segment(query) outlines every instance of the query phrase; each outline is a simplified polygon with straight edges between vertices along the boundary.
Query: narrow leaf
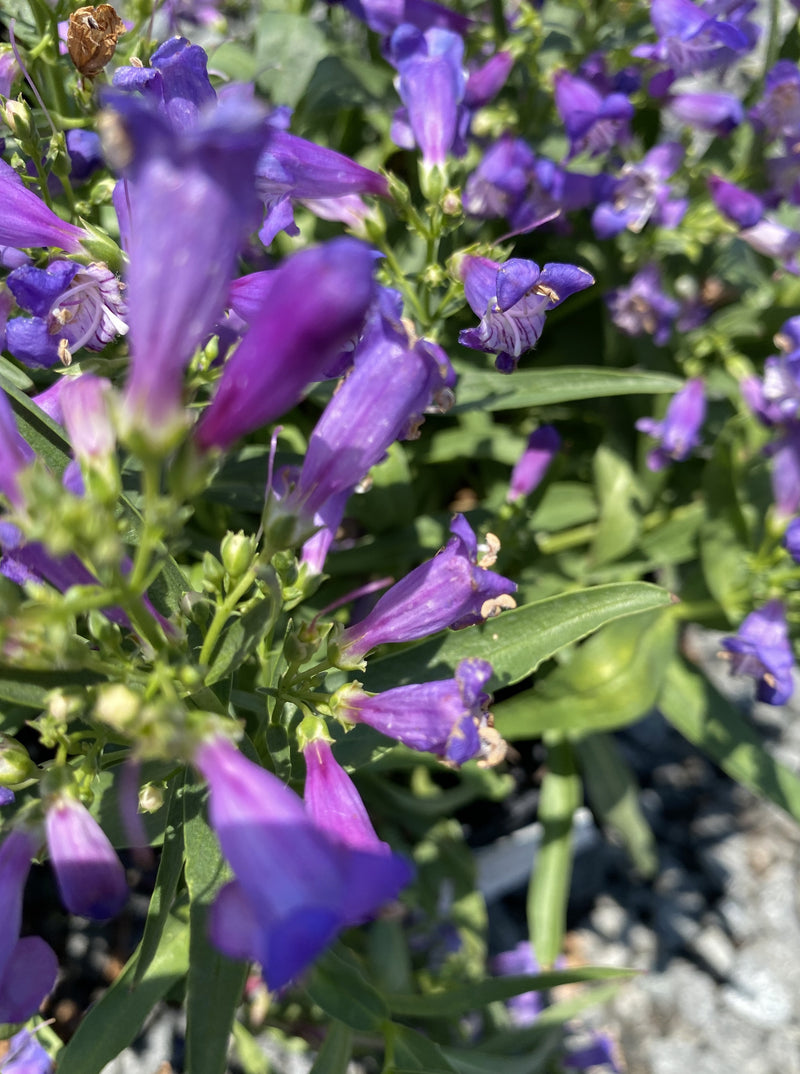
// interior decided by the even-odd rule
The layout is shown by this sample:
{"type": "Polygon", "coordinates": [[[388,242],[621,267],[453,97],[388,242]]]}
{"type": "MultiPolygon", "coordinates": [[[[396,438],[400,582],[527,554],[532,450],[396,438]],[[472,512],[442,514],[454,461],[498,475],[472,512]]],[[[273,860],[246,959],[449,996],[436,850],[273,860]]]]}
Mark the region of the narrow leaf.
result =
{"type": "Polygon", "coordinates": [[[382,998],[365,976],[355,955],[341,944],[337,944],[317,960],[307,990],[309,997],[329,1015],[354,1030],[372,1032],[380,1029],[388,1017],[388,1011],[382,998]]]}
{"type": "Polygon", "coordinates": [[[342,1023],[334,1020],[330,1024],[321,1048],[311,1069],[310,1074],[346,1074],[352,1054],[353,1042],[353,1031],[342,1023]]]}

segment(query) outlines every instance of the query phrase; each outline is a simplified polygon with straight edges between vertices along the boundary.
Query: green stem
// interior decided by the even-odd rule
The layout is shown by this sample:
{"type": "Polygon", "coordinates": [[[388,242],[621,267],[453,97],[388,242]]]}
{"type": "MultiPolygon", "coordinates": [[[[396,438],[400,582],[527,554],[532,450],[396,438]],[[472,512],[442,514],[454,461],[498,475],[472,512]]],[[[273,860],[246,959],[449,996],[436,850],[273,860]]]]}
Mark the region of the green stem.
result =
{"type": "Polygon", "coordinates": [[[200,665],[207,665],[217,641],[225,624],[241,599],[254,583],[256,578],[256,568],[251,566],[217,608],[207,633],[200,652],[199,661],[200,665]]]}

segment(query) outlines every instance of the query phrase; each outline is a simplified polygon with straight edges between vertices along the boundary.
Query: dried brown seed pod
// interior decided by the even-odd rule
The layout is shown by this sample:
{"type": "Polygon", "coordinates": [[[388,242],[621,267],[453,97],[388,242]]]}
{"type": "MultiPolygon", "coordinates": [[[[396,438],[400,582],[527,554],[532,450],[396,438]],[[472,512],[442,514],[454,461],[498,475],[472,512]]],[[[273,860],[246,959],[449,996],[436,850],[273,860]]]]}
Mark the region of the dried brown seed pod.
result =
{"type": "Polygon", "coordinates": [[[78,71],[84,76],[93,77],[100,73],[114,55],[118,39],[125,31],[125,24],[110,4],[102,4],[96,7],[86,6],[79,8],[70,15],[67,38],[67,45],[70,56],[78,71]]]}

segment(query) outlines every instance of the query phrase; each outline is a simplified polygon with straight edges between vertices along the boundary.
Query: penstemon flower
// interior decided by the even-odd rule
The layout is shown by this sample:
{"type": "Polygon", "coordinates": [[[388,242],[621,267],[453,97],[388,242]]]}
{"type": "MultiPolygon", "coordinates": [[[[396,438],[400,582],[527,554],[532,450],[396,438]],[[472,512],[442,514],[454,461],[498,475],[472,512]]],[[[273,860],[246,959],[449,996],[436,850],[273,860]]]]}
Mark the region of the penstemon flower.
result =
{"type": "Polygon", "coordinates": [[[794,693],[793,671],[794,656],[789,637],[783,603],[779,600],[771,600],[745,617],[735,636],[723,639],[723,645],[729,657],[732,674],[752,676],[757,682],[756,698],[760,701],[773,705],[784,705],[794,693]]]}

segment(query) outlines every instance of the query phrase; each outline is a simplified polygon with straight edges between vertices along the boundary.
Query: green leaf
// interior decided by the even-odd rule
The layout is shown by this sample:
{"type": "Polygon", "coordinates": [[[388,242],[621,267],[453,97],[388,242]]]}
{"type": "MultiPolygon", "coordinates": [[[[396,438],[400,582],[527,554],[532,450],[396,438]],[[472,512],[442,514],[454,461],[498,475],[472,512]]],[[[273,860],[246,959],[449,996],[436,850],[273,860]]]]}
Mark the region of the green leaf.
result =
{"type": "Polygon", "coordinates": [[[486,1053],[476,1048],[471,1049],[442,1047],[442,1053],[458,1074],[540,1074],[547,1059],[557,1050],[563,1039],[563,1032],[556,1027],[550,1026],[540,1034],[535,1044],[525,1049],[523,1054],[513,1057],[486,1053]]]}
{"type": "Polygon", "coordinates": [[[239,1062],[246,1074],[270,1074],[270,1063],[268,1057],[252,1034],[240,1022],[236,1021],[233,1024],[233,1033],[239,1062]]]}
{"type": "Polygon", "coordinates": [[[185,772],[171,782],[166,803],[167,818],[160,861],[153,892],[148,908],[134,981],[135,985],[139,983],[149,967],[157,951],[175,897],[184,859],[183,822],[183,796],[185,772]]]}
{"type": "Polygon", "coordinates": [[[555,482],[546,488],[543,496],[531,519],[531,528],[537,531],[554,532],[593,521],[598,515],[598,506],[593,490],[588,486],[578,482],[555,482]]]}
{"type": "Polygon", "coordinates": [[[379,1031],[388,1017],[387,1007],[380,995],[367,979],[355,955],[339,943],[324,953],[316,962],[309,985],[306,990],[310,998],[329,1015],[354,1030],[370,1032],[379,1031]]]}
{"type": "Polygon", "coordinates": [[[691,742],[701,749],[729,775],[748,788],[779,805],[796,819],[800,821],[800,778],[769,754],[751,723],[700,674],[679,657],[669,666],[658,702],[659,707],[671,724],[691,742]]]}
{"type": "Polygon", "coordinates": [[[216,650],[205,680],[207,686],[212,685],[239,667],[255,650],[259,643],[267,634],[274,624],[278,610],[268,597],[261,598],[243,614],[232,622],[225,631],[219,646],[216,650]]]}
{"type": "Polygon", "coordinates": [[[319,1052],[309,1074],[346,1074],[352,1054],[353,1044],[353,1030],[334,1019],[330,1024],[319,1052]]]}
{"type": "Polygon", "coordinates": [[[751,549],[751,536],[739,502],[739,485],[740,467],[730,444],[720,439],[715,446],[713,459],[706,468],[703,481],[709,515],[701,528],[700,544],[701,560],[706,584],[731,621],[739,622],[749,605],[751,580],[748,559],[751,549]]]}
{"type": "Polygon", "coordinates": [[[608,624],[575,652],[570,661],[556,668],[533,688],[495,706],[494,713],[497,730],[509,740],[534,737],[550,729],[568,732],[591,732],[624,726],[646,713],[655,703],[663,676],[675,650],[677,628],[673,616],[666,610],[633,616],[608,624]]]}
{"type": "Polygon", "coordinates": [[[633,505],[638,496],[635,477],[631,468],[625,459],[606,445],[601,445],[595,454],[593,462],[594,483],[600,510],[597,527],[589,555],[592,566],[608,563],[620,558],[636,545],[641,525],[639,515],[633,505]]]}
{"type": "Polygon", "coordinates": [[[187,996],[186,1067],[195,1074],[218,1074],[225,1069],[228,1045],[235,1013],[240,1001],[248,964],[229,959],[213,948],[208,939],[208,912],[215,895],[230,876],[216,837],[206,820],[202,806],[205,787],[196,787],[184,791],[184,808],[185,874],[190,896],[190,961],[187,996]]]}
{"type": "Polygon", "coordinates": [[[393,1026],[391,1039],[393,1043],[392,1054],[393,1061],[386,1066],[386,1074],[400,1074],[406,1072],[419,1072],[419,1074],[455,1074],[455,1069],[445,1057],[441,1048],[427,1037],[413,1029],[403,1026],[393,1026]]]}
{"type": "Polygon", "coordinates": [[[101,681],[101,677],[90,672],[76,671],[33,671],[0,665],[0,700],[38,710],[45,708],[47,694],[52,690],[72,686],[89,686],[101,681]]]}
{"type": "Polygon", "coordinates": [[[318,63],[327,52],[325,37],[315,22],[304,16],[284,12],[268,11],[261,16],[256,25],[256,85],[263,94],[272,100],[293,107],[297,105],[309,84],[318,63]]]}
{"type": "Polygon", "coordinates": [[[548,744],[547,771],[542,782],[538,816],[542,826],[542,841],[534,862],[532,877],[528,892],[527,912],[531,943],[540,964],[546,967],[552,966],[562,951],[572,867],[574,814],[581,801],[581,784],[571,743],[565,738],[555,738],[548,744]]]}
{"type": "Polygon", "coordinates": [[[479,980],[460,987],[451,988],[446,991],[404,995],[386,995],[386,1002],[393,1016],[408,1018],[437,1019],[461,1016],[466,1011],[478,1009],[494,1002],[503,1001],[528,991],[546,991],[565,984],[610,980],[629,976],[635,971],[617,968],[586,966],[568,970],[555,970],[533,975],[515,975],[479,980]]]}
{"type": "Polygon", "coordinates": [[[58,1074],[97,1074],[134,1040],[147,1016],[172,987],[186,975],[189,967],[189,928],[186,916],[177,912],[170,915],[162,935],[158,950],[141,982],[134,987],[133,982],[138,951],[132,956],[124,970],[98,1002],[93,1005],[67,1046],[58,1056],[58,1074]]]}
{"type": "Polygon", "coordinates": [[[683,386],[684,381],[671,375],[633,370],[627,371],[587,367],[568,367],[555,369],[518,370],[511,375],[501,374],[495,371],[468,369],[460,373],[457,389],[457,403],[449,413],[457,413],[475,409],[494,411],[539,406],[569,401],[621,395],[674,393],[683,386]]]}
{"type": "Polygon", "coordinates": [[[604,824],[614,829],[620,836],[638,872],[646,878],[651,878],[656,872],[658,861],[656,845],[652,831],[642,812],[639,801],[639,787],[634,774],[622,756],[613,736],[603,733],[597,733],[575,739],[574,743],[587,793],[594,811],[604,824]]]}
{"type": "Polygon", "coordinates": [[[667,591],[648,583],[617,583],[580,590],[543,600],[503,613],[499,617],[465,630],[443,633],[432,639],[381,659],[371,658],[364,682],[368,690],[377,691],[408,683],[429,681],[451,676],[460,660],[477,656],[490,662],[494,671],[490,690],[515,683],[532,673],[541,663],[566,646],[582,639],[610,621],[669,604],[673,599],[667,591]]]}

